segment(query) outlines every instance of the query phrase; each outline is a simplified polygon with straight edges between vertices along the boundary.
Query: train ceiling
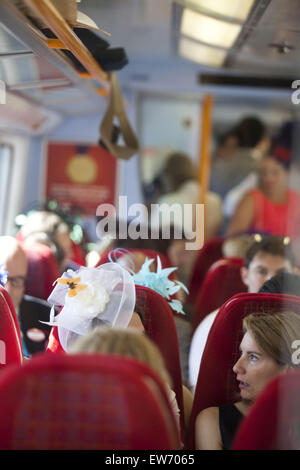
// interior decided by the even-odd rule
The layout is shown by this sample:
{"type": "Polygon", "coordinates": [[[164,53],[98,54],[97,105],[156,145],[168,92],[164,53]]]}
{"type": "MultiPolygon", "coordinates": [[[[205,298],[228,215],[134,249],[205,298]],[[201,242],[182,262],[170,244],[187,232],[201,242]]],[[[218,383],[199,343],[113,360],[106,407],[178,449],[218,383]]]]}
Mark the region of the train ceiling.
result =
{"type": "MultiPolygon", "coordinates": [[[[227,52],[223,67],[216,68],[205,66],[180,56],[178,50],[180,38],[179,20],[185,0],[83,0],[78,4],[81,11],[94,20],[98,26],[111,33],[110,37],[97,33],[102,38],[108,41],[112,47],[124,47],[130,63],[117,73],[124,91],[133,89],[151,92],[198,93],[208,85],[201,86],[201,76],[241,76],[245,78],[264,78],[266,92],[272,92],[268,88],[268,78],[284,80],[287,84],[293,80],[300,78],[300,2],[296,0],[255,0],[236,40],[227,52]]],[[[106,99],[94,93],[99,84],[94,80],[80,78],[69,63],[62,56],[61,51],[49,50],[22,21],[22,16],[15,8],[16,0],[1,0],[0,5],[0,78],[5,81],[10,90],[65,115],[96,113],[105,108],[106,99]]],[[[212,9],[220,0],[211,0],[207,3],[212,9]]],[[[186,0],[190,4],[194,0],[186,0]]]]}

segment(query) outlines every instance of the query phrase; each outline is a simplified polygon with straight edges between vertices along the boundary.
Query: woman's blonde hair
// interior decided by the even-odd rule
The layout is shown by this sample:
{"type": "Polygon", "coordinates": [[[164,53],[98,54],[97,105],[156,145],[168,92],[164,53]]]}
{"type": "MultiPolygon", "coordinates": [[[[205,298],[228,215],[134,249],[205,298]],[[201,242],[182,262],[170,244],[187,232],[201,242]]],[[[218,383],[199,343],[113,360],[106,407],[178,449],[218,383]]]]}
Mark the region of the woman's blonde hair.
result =
{"type": "Polygon", "coordinates": [[[274,314],[268,313],[262,313],[252,314],[244,318],[243,323],[244,332],[249,332],[253,337],[260,348],[269,356],[273,358],[276,362],[282,366],[286,365],[292,367],[298,367],[292,360],[293,353],[295,352],[292,346],[295,340],[300,340],[300,314],[290,311],[286,311],[274,314]]]}
{"type": "Polygon", "coordinates": [[[162,381],[171,386],[171,379],[166,369],[163,358],[159,350],[156,346],[149,338],[133,329],[128,328],[124,329],[114,328],[101,326],[94,329],[91,333],[76,340],[70,349],[70,353],[93,353],[110,354],[123,356],[137,359],[146,364],[155,371],[162,381]]]}

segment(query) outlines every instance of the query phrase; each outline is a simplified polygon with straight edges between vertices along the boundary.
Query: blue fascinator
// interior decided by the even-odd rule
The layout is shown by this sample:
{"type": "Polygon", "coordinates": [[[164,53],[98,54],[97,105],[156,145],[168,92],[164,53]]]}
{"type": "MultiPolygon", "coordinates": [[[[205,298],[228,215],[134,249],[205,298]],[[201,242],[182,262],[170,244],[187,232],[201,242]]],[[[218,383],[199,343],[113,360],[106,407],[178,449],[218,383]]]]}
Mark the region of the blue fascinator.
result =
{"type": "MultiPolygon", "coordinates": [[[[135,284],[147,287],[154,290],[165,298],[170,306],[176,313],[185,314],[183,310],[182,302],[176,299],[170,298],[182,288],[188,295],[188,290],[183,283],[177,280],[170,280],[169,278],[170,274],[177,270],[177,267],[163,268],[162,267],[161,261],[158,255],[156,261],[157,267],[156,272],[150,269],[150,267],[155,260],[154,258],[150,259],[146,258],[141,268],[138,272],[134,272],[134,270],[129,267],[127,268],[132,275],[135,284]]],[[[109,256],[110,261],[114,262],[118,262],[118,255],[127,256],[129,266],[134,267],[134,253],[131,253],[124,249],[116,249],[111,252],[109,256]]]]}

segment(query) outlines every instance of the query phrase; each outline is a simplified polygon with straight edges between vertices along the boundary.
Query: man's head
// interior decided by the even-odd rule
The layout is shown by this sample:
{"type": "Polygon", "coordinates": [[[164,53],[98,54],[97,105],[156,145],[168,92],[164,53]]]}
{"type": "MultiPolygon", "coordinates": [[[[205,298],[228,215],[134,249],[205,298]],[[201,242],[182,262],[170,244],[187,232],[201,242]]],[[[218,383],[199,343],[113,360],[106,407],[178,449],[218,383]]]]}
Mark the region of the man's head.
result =
{"type": "Polygon", "coordinates": [[[72,254],[72,250],[69,226],[61,219],[61,217],[54,213],[45,211],[38,211],[28,215],[26,222],[21,229],[21,233],[26,245],[29,245],[37,243],[48,245],[56,258],[62,273],[64,271],[72,254]]]}
{"type": "Polygon", "coordinates": [[[27,259],[24,251],[14,237],[6,236],[0,236],[0,262],[8,272],[8,279],[5,287],[10,295],[16,310],[18,309],[24,294],[27,271],[27,259]]]}
{"type": "Polygon", "coordinates": [[[254,242],[249,248],[244,259],[245,265],[241,270],[241,276],[244,283],[248,288],[248,292],[253,293],[258,292],[264,283],[266,281],[277,274],[279,272],[286,272],[293,273],[295,261],[291,247],[289,243],[285,243],[286,239],[281,237],[270,236],[259,242],[254,242]]]}

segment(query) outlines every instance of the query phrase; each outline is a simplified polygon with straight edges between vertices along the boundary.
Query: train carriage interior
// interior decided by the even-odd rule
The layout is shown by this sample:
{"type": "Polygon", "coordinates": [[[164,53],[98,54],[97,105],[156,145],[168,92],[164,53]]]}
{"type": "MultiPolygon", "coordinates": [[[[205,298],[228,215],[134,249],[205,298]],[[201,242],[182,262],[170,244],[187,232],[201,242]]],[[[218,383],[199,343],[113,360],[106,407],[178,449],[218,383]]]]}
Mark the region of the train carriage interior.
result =
{"type": "Polygon", "coordinates": [[[194,450],[300,450],[300,137],[300,3],[294,0],[43,0],[0,0],[0,414],[0,450],[170,450],[193,459],[194,450]]]}

